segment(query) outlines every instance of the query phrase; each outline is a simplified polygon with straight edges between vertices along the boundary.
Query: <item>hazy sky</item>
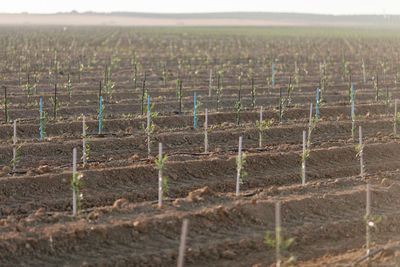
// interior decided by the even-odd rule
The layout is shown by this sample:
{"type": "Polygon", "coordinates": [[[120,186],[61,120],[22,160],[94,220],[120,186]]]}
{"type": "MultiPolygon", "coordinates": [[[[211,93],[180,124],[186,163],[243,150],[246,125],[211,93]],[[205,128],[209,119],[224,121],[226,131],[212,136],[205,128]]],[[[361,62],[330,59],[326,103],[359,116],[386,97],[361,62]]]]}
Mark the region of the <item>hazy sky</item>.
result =
{"type": "Polygon", "coordinates": [[[102,12],[122,11],[141,12],[161,12],[165,13],[178,12],[213,12],[236,11],[258,11],[281,12],[315,13],[334,14],[400,14],[400,0],[294,0],[198,0],[194,1],[186,0],[94,0],[68,0],[64,1],[54,0],[3,0],[0,6],[0,13],[18,13],[22,12],[37,13],[44,13],[67,12],[74,10],[81,12],[89,11],[102,12]]]}

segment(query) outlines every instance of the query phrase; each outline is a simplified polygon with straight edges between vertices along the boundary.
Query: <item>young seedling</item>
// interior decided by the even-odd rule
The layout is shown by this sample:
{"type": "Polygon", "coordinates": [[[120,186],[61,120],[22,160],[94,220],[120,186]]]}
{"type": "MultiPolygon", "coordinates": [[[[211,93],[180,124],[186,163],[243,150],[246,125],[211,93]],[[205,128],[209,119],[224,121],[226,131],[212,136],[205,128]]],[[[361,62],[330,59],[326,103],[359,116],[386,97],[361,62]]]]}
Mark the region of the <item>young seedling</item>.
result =
{"type": "Polygon", "coordinates": [[[360,174],[361,178],[365,179],[364,172],[363,154],[363,149],[362,134],[362,126],[359,126],[359,143],[355,148],[355,152],[356,150],[357,154],[356,156],[360,158],[360,174]]]}
{"type": "Polygon", "coordinates": [[[306,148],[306,131],[303,131],[303,145],[302,162],[301,177],[302,181],[302,185],[304,186],[306,181],[306,161],[309,157],[310,150],[306,148]]]}
{"type": "Polygon", "coordinates": [[[351,112],[352,128],[352,139],[353,143],[355,141],[354,137],[356,129],[355,122],[355,110],[354,93],[354,87],[352,84],[351,89],[351,112]]]}
{"type": "Polygon", "coordinates": [[[222,73],[220,72],[218,73],[217,86],[217,93],[216,97],[217,95],[216,104],[217,104],[216,109],[218,113],[220,105],[220,104],[222,92],[222,73]]]}
{"type": "Polygon", "coordinates": [[[365,63],[363,57],[362,59],[362,67],[363,81],[364,85],[366,82],[366,76],[365,63]]]}
{"type": "Polygon", "coordinates": [[[374,76],[372,77],[375,90],[375,101],[377,102],[379,99],[379,79],[377,74],[376,76],[374,76]]]}
{"type": "Polygon", "coordinates": [[[281,266],[291,265],[295,263],[296,259],[295,255],[291,254],[289,259],[284,260],[281,254],[284,251],[289,250],[289,249],[295,240],[294,238],[290,238],[284,239],[281,234],[281,206],[278,200],[275,204],[275,241],[271,235],[272,235],[270,231],[267,232],[264,239],[264,243],[269,247],[275,250],[276,256],[276,266],[279,267],[281,266]]]}
{"type": "Polygon", "coordinates": [[[88,128],[86,124],[86,119],[84,115],[83,114],[82,123],[82,160],[84,165],[86,165],[89,158],[90,150],[90,143],[86,141],[86,133],[88,128]]]}
{"type": "Polygon", "coordinates": [[[155,167],[158,171],[158,206],[161,207],[162,205],[163,196],[166,192],[168,187],[167,178],[163,177],[163,173],[165,170],[165,164],[168,158],[167,154],[163,156],[162,153],[162,143],[159,143],[159,153],[158,157],[155,161],[155,167]]]}
{"type": "Polygon", "coordinates": [[[213,78],[213,71],[214,70],[210,69],[209,82],[209,91],[208,96],[211,97],[212,86],[213,78]]]}
{"type": "Polygon", "coordinates": [[[252,106],[254,109],[256,102],[256,89],[254,85],[254,79],[255,78],[251,77],[251,92],[252,102],[252,106]]]}
{"type": "Polygon", "coordinates": [[[103,113],[105,106],[104,108],[103,102],[103,98],[101,95],[100,98],[98,111],[99,127],[98,132],[99,136],[102,132],[103,127],[104,125],[102,123],[103,113]]]}
{"type": "Polygon", "coordinates": [[[83,196],[81,192],[81,187],[83,186],[83,182],[82,179],[83,175],[81,173],[77,173],[77,150],[75,147],[73,150],[73,173],[71,181],[71,186],[73,193],[73,215],[77,215],[80,211],[81,205],[81,201],[83,198],[83,196]]]}
{"type": "Polygon", "coordinates": [[[371,187],[369,183],[368,182],[366,189],[366,213],[364,218],[366,227],[366,253],[367,257],[370,253],[371,241],[371,235],[370,233],[372,228],[376,229],[377,225],[381,222],[382,218],[382,216],[372,216],[371,213],[371,187]]]}
{"type": "Polygon", "coordinates": [[[179,105],[179,111],[180,115],[182,113],[183,101],[182,83],[183,82],[179,79],[177,79],[176,82],[176,86],[177,94],[179,105]]]}
{"type": "Polygon", "coordinates": [[[287,107],[291,105],[292,101],[292,97],[291,96],[294,89],[294,84],[293,86],[291,78],[290,76],[289,81],[288,87],[287,91],[286,104],[287,107]]]}
{"type": "Polygon", "coordinates": [[[14,134],[12,138],[13,144],[13,158],[11,161],[14,173],[16,170],[17,163],[20,155],[21,155],[21,148],[26,144],[26,140],[24,143],[17,145],[17,120],[14,120],[14,134]]]}
{"type": "Polygon", "coordinates": [[[400,119],[400,113],[397,112],[397,99],[395,99],[395,105],[394,110],[395,108],[394,117],[393,127],[394,137],[398,136],[397,135],[397,124],[399,123],[400,119]]]}
{"type": "Polygon", "coordinates": [[[244,153],[242,153],[242,136],[239,137],[239,142],[238,155],[236,158],[237,180],[236,178],[236,197],[240,196],[239,195],[240,187],[240,183],[243,183],[246,176],[247,176],[247,172],[243,171],[244,163],[245,165],[246,154],[244,153]]]}
{"type": "Polygon", "coordinates": [[[71,102],[72,90],[72,83],[70,78],[70,74],[68,74],[67,82],[64,85],[64,87],[67,91],[69,98],[69,102],[71,102]]]}
{"type": "Polygon", "coordinates": [[[271,75],[272,87],[275,87],[275,66],[273,61],[272,64],[272,70],[271,74],[272,73],[271,75]]]}
{"type": "Polygon", "coordinates": [[[260,113],[259,117],[260,117],[259,121],[256,121],[256,127],[259,133],[259,148],[262,148],[262,141],[264,140],[265,136],[265,131],[269,128],[271,127],[274,122],[274,119],[271,119],[268,121],[263,120],[263,106],[261,106],[260,109],[260,113]]]}
{"type": "Polygon", "coordinates": [[[53,97],[49,97],[51,98],[49,99],[53,106],[53,117],[55,121],[57,117],[57,112],[59,108],[60,104],[57,98],[57,84],[55,84],[54,89],[54,99],[53,97]]]}
{"type": "Polygon", "coordinates": [[[186,246],[186,239],[188,231],[188,226],[189,222],[188,219],[184,219],[183,221],[181,234],[179,250],[179,253],[177,267],[183,267],[184,265],[184,258],[186,246]]]}
{"type": "Polygon", "coordinates": [[[156,112],[152,112],[152,109],[153,111],[155,105],[154,103],[150,105],[150,97],[149,95],[147,96],[148,100],[148,104],[146,110],[146,114],[147,124],[145,128],[143,123],[142,126],[142,127],[145,131],[145,133],[147,137],[147,146],[148,156],[150,156],[152,143],[151,139],[152,140],[154,136],[154,131],[155,129],[154,124],[154,120],[158,115],[160,113],[156,112]]]}
{"type": "Polygon", "coordinates": [[[145,99],[146,95],[145,97],[146,91],[145,92],[146,78],[146,71],[144,74],[144,78],[142,84],[142,90],[141,105],[141,113],[143,116],[144,112],[144,104],[146,97],[145,99]]]}
{"type": "Polygon", "coordinates": [[[5,123],[8,123],[9,119],[10,119],[9,116],[8,106],[10,103],[7,97],[7,87],[5,86],[3,86],[4,92],[4,97],[2,101],[4,105],[5,117],[5,123]]]}

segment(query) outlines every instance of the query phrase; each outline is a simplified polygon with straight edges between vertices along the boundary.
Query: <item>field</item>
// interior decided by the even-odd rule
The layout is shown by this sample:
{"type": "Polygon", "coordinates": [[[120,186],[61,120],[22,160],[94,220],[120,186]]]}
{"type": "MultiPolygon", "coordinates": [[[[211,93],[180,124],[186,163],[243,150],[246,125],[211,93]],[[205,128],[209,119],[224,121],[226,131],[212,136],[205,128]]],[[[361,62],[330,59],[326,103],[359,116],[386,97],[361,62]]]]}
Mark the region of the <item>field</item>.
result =
{"type": "Polygon", "coordinates": [[[282,253],[282,262],[293,256],[298,266],[349,266],[366,255],[366,227],[370,233],[371,257],[360,262],[360,266],[391,266],[399,264],[400,198],[400,141],[394,130],[400,118],[395,109],[395,99],[399,98],[400,66],[400,34],[394,29],[371,30],[350,28],[231,27],[211,28],[37,27],[1,27],[0,32],[0,120],[0,257],[1,265],[136,266],[176,266],[183,219],[189,220],[185,254],[185,266],[276,266],[275,247],[266,245],[266,233],[271,231],[271,239],[275,240],[275,204],[280,202],[282,237],[294,239],[282,253]],[[72,215],[73,147],[78,149],[78,170],[81,175],[79,215],[72,215]],[[163,171],[163,204],[158,206],[158,145],[161,141],[167,159],[163,171]],[[243,152],[246,156],[243,162],[239,196],[235,196],[238,168],[237,159],[239,136],[243,136],[243,152]],[[366,219],[366,185],[371,184],[371,215],[366,219]],[[204,149],[206,107],[208,111],[208,154],[204,149]],[[83,115],[86,119],[86,140],[90,145],[83,148],[83,115]],[[306,183],[302,185],[302,160],[306,161],[306,183]],[[194,128],[194,93],[197,98],[197,124],[194,128]],[[308,136],[307,152],[303,152],[303,130],[308,136]],[[150,102],[151,127],[147,127],[148,95],[150,102]],[[364,161],[365,178],[360,176],[360,154],[364,161]],[[363,131],[363,146],[358,146],[360,125],[363,131]],[[354,116],[350,115],[353,84],[354,116]],[[16,120],[16,139],[13,138],[13,120],[16,120]],[[263,120],[258,125],[261,105],[263,120]],[[40,118],[40,98],[43,104],[43,112],[40,118]],[[314,108],[310,122],[310,103],[314,108]]]}

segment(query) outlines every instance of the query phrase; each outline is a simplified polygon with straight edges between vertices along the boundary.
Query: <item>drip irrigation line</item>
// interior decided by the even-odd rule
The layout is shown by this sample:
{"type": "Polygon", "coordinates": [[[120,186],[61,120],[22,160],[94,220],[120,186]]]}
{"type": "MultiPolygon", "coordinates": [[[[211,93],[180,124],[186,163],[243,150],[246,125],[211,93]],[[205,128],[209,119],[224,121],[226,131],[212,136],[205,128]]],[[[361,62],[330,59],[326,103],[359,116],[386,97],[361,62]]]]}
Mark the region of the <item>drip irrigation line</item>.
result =
{"type": "Polygon", "coordinates": [[[373,256],[384,250],[389,249],[400,249],[400,245],[387,245],[389,246],[384,246],[377,249],[371,252],[367,255],[355,261],[349,265],[346,266],[349,267],[356,265],[373,256]]]}
{"type": "MultiPolygon", "coordinates": [[[[104,162],[111,162],[111,160],[87,160],[87,163],[104,162]]],[[[65,164],[57,167],[55,168],[62,168],[69,167],[73,165],[72,163],[67,163],[69,164],[65,164]]],[[[82,164],[85,162],[81,161],[79,162],[76,163],[78,164],[82,164]]]]}

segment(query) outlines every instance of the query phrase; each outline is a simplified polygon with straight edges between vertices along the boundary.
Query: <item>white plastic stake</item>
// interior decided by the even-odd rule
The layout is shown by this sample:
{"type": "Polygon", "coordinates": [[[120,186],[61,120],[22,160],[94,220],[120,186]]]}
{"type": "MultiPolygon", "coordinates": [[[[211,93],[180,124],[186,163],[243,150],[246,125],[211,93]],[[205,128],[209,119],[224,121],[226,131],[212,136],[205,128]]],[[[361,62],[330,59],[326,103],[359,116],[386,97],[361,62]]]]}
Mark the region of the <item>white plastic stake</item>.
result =
{"type": "Polygon", "coordinates": [[[13,170],[15,173],[16,169],[16,163],[17,143],[16,126],[16,122],[18,121],[14,120],[13,129],[13,170]]]}
{"type": "MultiPolygon", "coordinates": [[[[159,169],[158,178],[158,206],[161,207],[162,205],[162,199],[163,195],[162,190],[162,168],[159,169]]],[[[162,158],[162,143],[159,143],[159,159],[161,162],[162,158]]]]}
{"type": "Polygon", "coordinates": [[[395,99],[395,105],[394,120],[394,134],[396,137],[397,133],[397,99],[395,99]]]}
{"type": "Polygon", "coordinates": [[[369,255],[370,251],[370,234],[369,227],[370,229],[369,221],[371,213],[371,194],[370,185],[368,182],[367,186],[366,195],[366,216],[367,220],[366,225],[366,254],[369,255]]]}
{"type": "Polygon", "coordinates": [[[147,129],[146,127],[147,135],[147,146],[148,154],[149,156],[151,152],[150,143],[150,111],[151,110],[147,109],[147,129]]]}
{"type": "Polygon", "coordinates": [[[204,139],[205,153],[208,153],[208,110],[206,107],[205,111],[205,115],[204,130],[204,139]]]}
{"type": "Polygon", "coordinates": [[[212,76],[213,72],[211,68],[210,70],[209,83],[209,97],[211,97],[212,82],[212,76]]]}
{"type": "Polygon", "coordinates": [[[184,219],[183,221],[182,228],[181,236],[180,240],[179,253],[177,266],[179,267],[183,267],[184,265],[184,258],[186,246],[186,241],[188,230],[188,219],[184,219]]]}
{"type": "Polygon", "coordinates": [[[363,59],[362,60],[362,64],[363,78],[363,82],[365,85],[366,81],[366,76],[365,67],[365,63],[363,59]]]}
{"type": "Polygon", "coordinates": [[[280,267],[281,263],[280,251],[281,245],[281,208],[280,201],[277,201],[275,204],[275,226],[276,244],[276,266],[279,267],[280,267]]]}
{"type": "Polygon", "coordinates": [[[260,109],[259,124],[260,122],[259,138],[259,148],[262,148],[262,131],[261,129],[263,121],[263,106],[261,106],[260,109]]]}
{"type": "Polygon", "coordinates": [[[359,154],[360,158],[360,175],[362,178],[366,178],[364,176],[364,172],[363,155],[363,151],[362,134],[362,126],[359,126],[359,144],[360,150],[359,154]]]}
{"type": "Polygon", "coordinates": [[[304,187],[306,180],[306,132],[304,129],[303,134],[303,154],[302,159],[303,157],[302,164],[302,184],[304,187]]]}
{"type": "MultiPolygon", "coordinates": [[[[309,138],[310,138],[312,125],[313,105],[314,104],[310,103],[310,109],[309,118],[308,133],[309,138]]],[[[308,146],[307,148],[309,148],[308,146]]]]}
{"type": "Polygon", "coordinates": [[[85,164],[87,163],[86,154],[86,130],[85,117],[83,114],[82,128],[83,126],[82,131],[82,154],[83,154],[82,156],[83,164],[85,164]]]}
{"type": "MultiPolygon", "coordinates": [[[[73,181],[74,185],[76,183],[77,167],[77,149],[75,148],[73,148],[73,181]]],[[[77,213],[77,198],[75,188],[73,188],[73,215],[76,215],[77,213]]]]}
{"type": "Polygon", "coordinates": [[[236,197],[238,197],[239,196],[240,184],[241,165],[242,153],[242,136],[240,136],[239,139],[238,159],[237,166],[237,172],[236,189],[236,197]]]}

